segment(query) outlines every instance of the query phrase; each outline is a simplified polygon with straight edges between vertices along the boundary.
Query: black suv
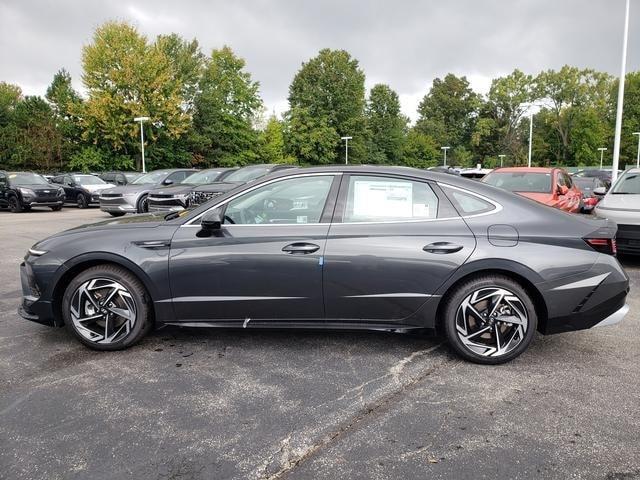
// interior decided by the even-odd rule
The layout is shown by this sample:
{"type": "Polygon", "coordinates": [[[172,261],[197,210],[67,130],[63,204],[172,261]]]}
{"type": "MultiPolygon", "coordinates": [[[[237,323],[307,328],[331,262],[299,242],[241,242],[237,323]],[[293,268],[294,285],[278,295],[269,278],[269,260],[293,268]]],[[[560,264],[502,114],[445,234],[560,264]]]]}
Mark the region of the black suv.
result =
{"type": "Polygon", "coordinates": [[[118,186],[126,185],[130,183],[143,174],[135,172],[115,171],[109,172],[104,172],[98,175],[102,180],[113,185],[118,186]]]}
{"type": "Polygon", "coordinates": [[[66,198],[64,203],[70,203],[75,204],[80,208],[85,208],[92,204],[97,205],[99,202],[100,192],[106,189],[113,188],[114,185],[105,182],[97,176],[92,174],[74,173],[69,173],[53,178],[52,183],[62,187],[64,189],[66,198]]]}
{"type": "Polygon", "coordinates": [[[4,208],[8,207],[12,212],[16,213],[29,210],[33,207],[48,207],[55,211],[61,210],[65,197],[65,193],[63,189],[47,182],[45,178],[38,174],[31,172],[8,172],[0,171],[0,208],[4,208]]]}

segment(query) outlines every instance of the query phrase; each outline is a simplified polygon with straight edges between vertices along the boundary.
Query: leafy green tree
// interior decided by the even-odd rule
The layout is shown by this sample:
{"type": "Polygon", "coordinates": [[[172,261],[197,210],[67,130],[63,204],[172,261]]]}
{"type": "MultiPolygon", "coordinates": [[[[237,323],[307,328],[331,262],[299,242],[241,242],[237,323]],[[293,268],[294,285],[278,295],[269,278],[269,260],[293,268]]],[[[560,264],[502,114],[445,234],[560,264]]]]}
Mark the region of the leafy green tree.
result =
{"type": "Polygon", "coordinates": [[[402,157],[405,165],[417,168],[426,168],[438,165],[440,151],[434,139],[415,128],[409,131],[403,147],[402,157]]]}
{"type": "Polygon", "coordinates": [[[259,139],[253,124],[263,108],[263,103],[259,95],[259,83],[251,79],[251,74],[245,71],[245,60],[239,57],[228,47],[214,50],[204,69],[199,85],[200,92],[195,99],[194,127],[195,133],[193,140],[196,149],[209,164],[230,166],[254,163],[258,160],[257,148],[259,139]]]}
{"type": "Polygon", "coordinates": [[[368,160],[371,163],[378,163],[399,164],[402,160],[402,150],[409,119],[401,113],[401,108],[398,94],[387,85],[377,84],[371,89],[366,108],[367,127],[369,131],[371,147],[371,153],[368,160]]]}
{"type": "Polygon", "coordinates": [[[289,89],[289,100],[290,108],[287,117],[296,127],[296,137],[291,140],[289,152],[305,163],[330,163],[341,156],[341,136],[351,136],[349,158],[355,163],[365,161],[367,152],[366,146],[367,142],[364,112],[365,106],[365,76],[358,63],[349,53],[343,50],[322,49],[315,57],[304,63],[293,79],[289,89]],[[333,155],[326,157],[329,138],[326,135],[332,130],[335,134],[332,143],[333,155]],[[308,149],[309,145],[314,145],[320,149],[314,153],[308,149]],[[319,128],[318,132],[314,132],[313,126],[319,128]]]}
{"type": "Polygon", "coordinates": [[[335,163],[339,157],[335,145],[338,134],[334,128],[330,126],[327,118],[312,115],[306,108],[296,108],[289,111],[286,118],[285,139],[285,151],[298,160],[300,164],[315,165],[330,164],[335,163]]]}
{"type": "MultiPolygon", "coordinates": [[[[82,55],[83,80],[88,96],[82,110],[83,136],[104,151],[112,152],[113,156],[122,155],[131,156],[139,152],[139,130],[132,118],[139,116],[148,116],[151,120],[145,128],[145,137],[151,146],[160,134],[170,139],[176,139],[182,136],[190,126],[189,116],[183,109],[184,104],[182,79],[176,75],[172,61],[158,44],[152,44],[132,26],[126,23],[108,22],[96,29],[92,43],[84,47],[82,55]]],[[[153,148],[149,148],[150,168],[154,167],[153,148]]]]}
{"type": "Polygon", "coordinates": [[[285,154],[284,127],[283,122],[277,119],[275,115],[270,117],[264,129],[259,135],[259,161],[262,163],[298,163],[294,157],[285,154]]]}
{"type": "MultiPolygon", "coordinates": [[[[447,74],[444,79],[436,78],[428,94],[423,98],[418,107],[419,116],[415,126],[417,131],[433,138],[438,146],[450,146],[454,154],[456,147],[465,147],[465,151],[470,147],[472,134],[481,102],[481,97],[472,90],[466,77],[458,77],[452,74],[447,74]]],[[[453,154],[450,159],[452,163],[459,161],[453,154]]]]}
{"type": "MultiPolygon", "coordinates": [[[[640,132],[640,72],[631,72],[626,75],[625,86],[623,117],[621,139],[620,166],[636,166],[638,147],[638,136],[633,135],[634,132],[640,132]]],[[[610,97],[609,130],[609,137],[607,142],[599,146],[613,145],[613,126],[615,123],[615,111],[617,99],[618,82],[617,78],[612,84],[610,97]]]]}
{"type": "Polygon", "coordinates": [[[57,156],[57,160],[62,168],[64,164],[81,146],[82,140],[81,135],[82,131],[78,115],[82,107],[82,100],[80,96],[73,88],[71,76],[65,69],[61,69],[55,74],[51,83],[46,92],[46,98],[52,108],[56,123],[56,128],[59,134],[58,137],[59,142],[56,146],[57,156]]]}

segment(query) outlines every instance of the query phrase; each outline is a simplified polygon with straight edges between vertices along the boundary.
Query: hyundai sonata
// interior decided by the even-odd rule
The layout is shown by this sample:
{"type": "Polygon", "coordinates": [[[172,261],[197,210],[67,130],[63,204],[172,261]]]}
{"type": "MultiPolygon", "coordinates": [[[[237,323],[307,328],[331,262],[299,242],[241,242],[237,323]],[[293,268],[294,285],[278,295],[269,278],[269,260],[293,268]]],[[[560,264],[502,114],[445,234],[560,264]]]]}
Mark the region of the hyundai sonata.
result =
{"type": "Polygon", "coordinates": [[[537,329],[545,335],[619,322],[627,312],[628,279],[615,257],[615,225],[610,221],[571,215],[488,185],[450,175],[399,167],[336,166],[280,171],[226,193],[192,211],[142,215],[83,226],[53,236],[32,246],[21,266],[23,297],[20,312],[27,319],[53,326],[65,325],[84,345],[101,350],[117,350],[133,345],[155,326],[165,324],[212,327],[365,329],[402,332],[427,329],[442,331],[457,354],[474,362],[493,364],[514,359],[528,347],[537,329]]]}

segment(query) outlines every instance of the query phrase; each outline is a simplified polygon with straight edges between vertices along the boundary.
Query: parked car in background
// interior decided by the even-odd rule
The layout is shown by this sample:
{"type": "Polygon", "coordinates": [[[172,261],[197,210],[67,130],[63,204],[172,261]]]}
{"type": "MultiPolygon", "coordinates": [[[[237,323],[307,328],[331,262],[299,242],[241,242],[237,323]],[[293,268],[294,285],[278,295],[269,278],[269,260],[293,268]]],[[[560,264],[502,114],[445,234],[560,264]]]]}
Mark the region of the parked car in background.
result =
{"type": "Polygon", "coordinates": [[[549,206],[573,213],[580,213],[582,206],[582,192],[573,183],[570,176],[565,170],[558,168],[532,167],[507,167],[495,169],[480,181],[526,197],[549,206]]]}
{"type": "Polygon", "coordinates": [[[597,193],[602,191],[606,192],[608,189],[607,183],[603,180],[597,177],[573,177],[572,179],[575,185],[582,191],[583,197],[583,205],[582,209],[583,213],[591,213],[596,205],[602,198],[605,194],[597,193]]]}
{"type": "Polygon", "coordinates": [[[438,166],[434,167],[429,167],[427,170],[435,172],[444,173],[454,175],[460,175],[460,172],[456,169],[450,166],[438,166]]]}
{"type": "MultiPolygon", "coordinates": [[[[584,170],[579,170],[572,175],[572,177],[577,178],[598,178],[605,183],[606,187],[609,188],[611,184],[612,174],[612,169],[582,169],[584,170]]],[[[620,176],[623,172],[619,170],[617,175],[620,176]]]]}
{"type": "Polygon", "coordinates": [[[460,171],[460,176],[476,180],[479,180],[483,178],[492,171],[492,169],[482,168],[465,168],[460,171]]]}
{"type": "Polygon", "coordinates": [[[187,209],[190,205],[190,193],[195,187],[220,181],[222,181],[238,168],[214,168],[196,172],[186,178],[181,182],[177,184],[150,190],[148,197],[148,208],[150,212],[161,211],[179,211],[187,209]]]}
{"type": "MultiPolygon", "coordinates": [[[[619,252],[640,255],[640,168],[631,168],[623,173],[609,190],[601,201],[595,206],[595,214],[599,217],[614,220],[618,224],[617,239],[619,252]]],[[[604,193],[604,189],[600,189],[600,193],[604,193]]]]}
{"type": "Polygon", "coordinates": [[[201,186],[193,189],[190,195],[190,206],[196,206],[205,203],[211,199],[229,191],[239,186],[271,173],[281,170],[294,167],[293,165],[285,164],[259,164],[257,165],[252,165],[241,168],[230,174],[223,181],[201,186]]]}
{"type": "Polygon", "coordinates": [[[162,170],[157,170],[144,174],[126,185],[103,191],[100,196],[100,209],[115,217],[121,216],[127,213],[143,213],[148,211],[148,193],[152,190],[159,187],[172,185],[180,182],[193,173],[197,171],[196,169],[166,169],[162,170]]]}
{"type": "Polygon", "coordinates": [[[104,172],[98,175],[101,179],[108,183],[118,186],[126,185],[142,175],[143,174],[136,172],[132,172],[118,171],[116,172],[104,172]]]}
{"type": "Polygon", "coordinates": [[[71,203],[76,205],[80,208],[85,208],[91,205],[97,205],[99,202],[100,191],[111,188],[115,185],[104,182],[102,179],[92,174],[70,173],[68,174],[60,175],[53,178],[52,184],[61,186],[65,192],[65,203],[71,203]]]}
{"type": "Polygon", "coordinates": [[[58,211],[62,208],[65,197],[64,189],[50,184],[45,178],[38,174],[30,172],[10,172],[0,171],[0,208],[9,208],[12,212],[17,213],[24,211],[29,210],[33,207],[48,207],[55,211],[58,211]]]}
{"type": "Polygon", "coordinates": [[[487,365],[510,361],[525,351],[537,333],[552,334],[612,324],[622,320],[630,308],[625,304],[630,281],[614,255],[615,223],[541,207],[517,195],[451,175],[398,167],[333,166],[281,171],[245,185],[185,214],[144,215],[130,221],[112,220],[67,230],[32,245],[20,267],[23,293],[20,313],[26,319],[53,326],[66,325],[70,333],[86,346],[99,350],[118,350],[132,346],[152,329],[166,324],[230,328],[327,328],[408,332],[442,330],[452,349],[465,359],[487,365]]]}

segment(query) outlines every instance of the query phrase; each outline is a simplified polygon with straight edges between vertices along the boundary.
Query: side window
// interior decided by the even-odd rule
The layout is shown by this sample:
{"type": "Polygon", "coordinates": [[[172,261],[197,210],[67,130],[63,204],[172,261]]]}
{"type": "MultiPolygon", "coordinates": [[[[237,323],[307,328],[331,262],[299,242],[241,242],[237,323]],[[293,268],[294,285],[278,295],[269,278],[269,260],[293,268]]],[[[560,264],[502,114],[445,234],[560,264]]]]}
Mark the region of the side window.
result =
{"type": "Polygon", "coordinates": [[[557,185],[560,186],[565,186],[569,187],[569,185],[567,184],[563,174],[561,174],[563,173],[558,171],[557,174],[557,185]]]}
{"type": "Polygon", "coordinates": [[[561,175],[564,179],[565,184],[568,188],[572,188],[573,187],[573,183],[571,177],[567,174],[563,172],[561,175]]]}
{"type": "Polygon", "coordinates": [[[4,173],[0,173],[0,187],[6,187],[7,185],[7,181],[6,176],[4,173]]]}
{"type": "Polygon", "coordinates": [[[58,184],[62,184],[63,182],[63,177],[59,176],[52,178],[52,182],[58,184]]]}
{"type": "Polygon", "coordinates": [[[438,198],[428,183],[420,182],[398,178],[354,175],[349,180],[347,199],[343,219],[344,223],[398,221],[432,219],[436,218],[438,214],[438,198]]]}
{"type": "Polygon", "coordinates": [[[118,174],[115,178],[115,183],[118,185],[124,185],[127,183],[126,180],[125,176],[122,174],[118,174]]]}
{"type": "Polygon", "coordinates": [[[194,172],[186,171],[179,171],[171,174],[167,177],[167,179],[173,181],[173,183],[178,183],[185,179],[188,176],[194,172]]]}
{"type": "Polygon", "coordinates": [[[271,224],[298,224],[319,223],[334,176],[330,175],[322,175],[287,179],[265,185],[238,197],[229,202],[225,211],[225,223],[244,225],[271,224]]]}
{"type": "Polygon", "coordinates": [[[63,181],[64,185],[71,186],[72,184],[72,180],[70,176],[64,176],[63,181]]]}
{"type": "Polygon", "coordinates": [[[475,215],[489,212],[495,209],[495,205],[476,196],[470,193],[444,186],[442,186],[443,190],[454,205],[454,206],[461,216],[475,215]]]}

